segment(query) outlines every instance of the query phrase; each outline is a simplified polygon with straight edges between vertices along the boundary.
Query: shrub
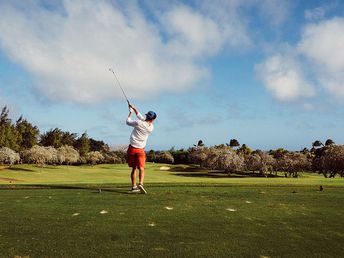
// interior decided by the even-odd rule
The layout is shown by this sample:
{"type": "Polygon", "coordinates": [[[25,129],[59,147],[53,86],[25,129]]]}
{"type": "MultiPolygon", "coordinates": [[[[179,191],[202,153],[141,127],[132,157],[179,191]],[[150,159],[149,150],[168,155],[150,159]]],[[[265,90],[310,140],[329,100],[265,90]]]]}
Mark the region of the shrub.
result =
{"type": "Polygon", "coordinates": [[[311,169],[311,162],[309,158],[305,154],[301,153],[287,153],[282,156],[276,160],[275,167],[276,170],[285,172],[285,177],[289,176],[298,177],[298,172],[305,171],[310,171],[311,169]]]}
{"type": "Polygon", "coordinates": [[[86,159],[87,163],[93,165],[101,163],[105,160],[104,156],[98,151],[93,151],[86,154],[86,159]]]}
{"type": "Polygon", "coordinates": [[[45,164],[55,164],[58,162],[57,151],[55,148],[51,147],[46,147],[35,145],[30,149],[22,152],[22,156],[23,160],[25,163],[29,163],[38,164],[43,166],[45,164]]]}
{"type": "Polygon", "coordinates": [[[182,150],[176,150],[170,151],[172,155],[174,160],[174,164],[189,164],[189,160],[188,158],[189,152],[185,150],[181,149],[182,150]]]}
{"type": "Polygon", "coordinates": [[[155,158],[154,162],[161,163],[165,163],[172,164],[174,163],[174,159],[171,153],[167,151],[157,151],[159,152],[155,152],[155,158]]]}
{"type": "Polygon", "coordinates": [[[212,147],[214,148],[209,148],[206,158],[203,164],[204,166],[205,167],[214,170],[223,170],[229,173],[230,173],[242,170],[244,167],[244,158],[236,153],[236,152],[229,147],[212,147]]]}
{"type": "Polygon", "coordinates": [[[209,152],[209,149],[205,147],[193,147],[188,150],[189,153],[188,158],[188,162],[192,164],[197,164],[201,166],[199,167],[204,167],[204,163],[206,159],[209,152]]]}
{"type": "Polygon", "coordinates": [[[275,159],[272,156],[265,152],[259,150],[255,150],[252,154],[248,155],[245,155],[245,166],[247,170],[252,171],[259,171],[261,175],[265,175],[268,171],[270,171],[270,175],[273,171],[273,168],[275,163],[275,159]]]}
{"type": "Polygon", "coordinates": [[[20,155],[11,149],[6,147],[2,147],[1,149],[0,147],[0,164],[8,164],[12,165],[19,162],[20,160],[20,155]]]}
{"type": "Polygon", "coordinates": [[[104,163],[111,164],[122,164],[126,162],[126,153],[122,151],[111,151],[113,152],[109,152],[103,153],[104,159],[104,163]]]}
{"type": "Polygon", "coordinates": [[[59,163],[61,164],[65,164],[70,165],[68,164],[73,164],[77,163],[80,157],[79,152],[72,147],[67,145],[65,145],[58,148],[57,153],[57,158],[59,163]]]}
{"type": "Polygon", "coordinates": [[[316,157],[313,161],[313,169],[319,172],[324,174],[325,177],[335,177],[336,174],[340,174],[341,178],[342,177],[344,176],[344,145],[331,145],[324,147],[318,157],[316,157]]]}

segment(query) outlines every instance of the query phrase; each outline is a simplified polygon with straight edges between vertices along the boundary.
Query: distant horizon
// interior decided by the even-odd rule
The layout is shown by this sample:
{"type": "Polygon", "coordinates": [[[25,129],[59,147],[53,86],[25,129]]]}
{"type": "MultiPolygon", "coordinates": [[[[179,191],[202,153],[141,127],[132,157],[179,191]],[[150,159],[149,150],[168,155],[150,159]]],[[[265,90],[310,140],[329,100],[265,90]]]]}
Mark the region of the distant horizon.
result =
{"type": "Polygon", "coordinates": [[[188,148],[201,139],[208,146],[228,143],[233,138],[253,149],[267,150],[281,148],[293,151],[309,148],[315,140],[325,141],[330,138],[337,144],[344,144],[344,101],[344,37],[344,2],[315,0],[309,1],[266,0],[258,1],[203,1],[183,0],[169,2],[163,1],[122,1],[116,0],[90,1],[4,0],[0,4],[0,107],[7,106],[13,119],[17,119],[21,115],[44,132],[54,128],[81,134],[86,130],[90,137],[106,142],[110,146],[128,144],[131,130],[125,123],[128,112],[127,104],[109,68],[113,68],[130,101],[144,114],[151,109],[158,114],[154,132],[150,135],[146,149],[162,150],[188,148]]]}

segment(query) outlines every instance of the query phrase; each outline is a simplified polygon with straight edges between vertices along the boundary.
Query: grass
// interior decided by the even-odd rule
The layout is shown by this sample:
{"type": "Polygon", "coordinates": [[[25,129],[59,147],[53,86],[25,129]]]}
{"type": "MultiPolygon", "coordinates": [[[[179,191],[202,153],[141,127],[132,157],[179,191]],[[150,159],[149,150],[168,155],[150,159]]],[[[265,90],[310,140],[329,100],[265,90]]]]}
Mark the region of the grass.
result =
{"type": "Polygon", "coordinates": [[[210,174],[206,171],[196,171],[187,167],[173,166],[173,171],[159,171],[159,164],[149,164],[147,170],[147,195],[135,194],[128,194],[128,168],[123,165],[104,165],[92,167],[49,167],[41,169],[33,166],[18,166],[11,170],[4,168],[0,169],[0,190],[0,257],[26,256],[33,257],[344,257],[344,229],[343,212],[344,197],[343,178],[327,179],[317,175],[304,174],[302,178],[295,179],[283,178],[229,178],[220,173],[210,174]],[[326,188],[323,192],[317,191],[320,183],[326,188]],[[100,187],[104,190],[100,193],[96,190],[100,187]],[[104,209],[108,213],[100,214],[104,209]]]}

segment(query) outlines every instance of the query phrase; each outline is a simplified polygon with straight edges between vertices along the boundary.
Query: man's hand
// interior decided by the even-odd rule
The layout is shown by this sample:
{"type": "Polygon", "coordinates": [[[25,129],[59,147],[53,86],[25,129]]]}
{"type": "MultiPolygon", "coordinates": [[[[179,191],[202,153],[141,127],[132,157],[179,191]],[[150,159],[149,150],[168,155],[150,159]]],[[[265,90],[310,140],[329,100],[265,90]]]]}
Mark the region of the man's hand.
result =
{"type": "Polygon", "coordinates": [[[129,104],[129,108],[133,110],[137,116],[138,112],[135,106],[131,104],[129,104]]]}

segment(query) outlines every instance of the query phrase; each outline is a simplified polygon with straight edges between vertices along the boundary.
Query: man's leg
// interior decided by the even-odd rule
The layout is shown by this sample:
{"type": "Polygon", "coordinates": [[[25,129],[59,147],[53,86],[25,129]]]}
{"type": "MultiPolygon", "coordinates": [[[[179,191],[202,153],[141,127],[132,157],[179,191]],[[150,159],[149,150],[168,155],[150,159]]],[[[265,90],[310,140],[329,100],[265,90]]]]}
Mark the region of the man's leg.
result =
{"type": "Polygon", "coordinates": [[[132,185],[133,188],[136,187],[136,167],[132,167],[131,177],[132,185]]]}
{"type": "Polygon", "coordinates": [[[138,188],[140,189],[141,193],[142,193],[146,194],[147,192],[144,187],[143,184],[145,172],[144,167],[139,167],[139,183],[138,188]]]}
{"type": "Polygon", "coordinates": [[[139,184],[143,185],[145,173],[145,171],[144,167],[140,167],[139,170],[139,184]]]}

